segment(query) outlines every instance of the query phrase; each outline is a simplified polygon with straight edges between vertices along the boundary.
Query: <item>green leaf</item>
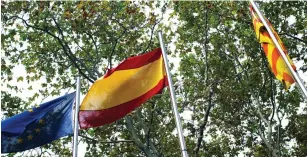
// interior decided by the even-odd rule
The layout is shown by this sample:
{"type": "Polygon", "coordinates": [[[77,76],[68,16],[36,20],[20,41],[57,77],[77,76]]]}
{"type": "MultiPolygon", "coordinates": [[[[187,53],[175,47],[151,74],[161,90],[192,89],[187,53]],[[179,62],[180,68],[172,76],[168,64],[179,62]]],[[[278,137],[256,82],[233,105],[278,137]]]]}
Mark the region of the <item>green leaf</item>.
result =
{"type": "Polygon", "coordinates": [[[20,82],[21,80],[21,82],[25,79],[21,76],[17,78],[17,82],[20,82]]]}

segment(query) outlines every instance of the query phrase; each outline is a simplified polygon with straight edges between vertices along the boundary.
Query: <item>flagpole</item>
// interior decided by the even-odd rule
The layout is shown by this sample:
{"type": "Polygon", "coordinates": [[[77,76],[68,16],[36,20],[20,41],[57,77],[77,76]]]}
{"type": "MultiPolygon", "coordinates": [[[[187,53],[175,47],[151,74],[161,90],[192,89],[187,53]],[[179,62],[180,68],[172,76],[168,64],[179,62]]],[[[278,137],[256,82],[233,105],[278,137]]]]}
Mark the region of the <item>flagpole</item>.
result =
{"type": "Polygon", "coordinates": [[[79,130],[78,121],[78,117],[80,102],[80,78],[78,75],[77,80],[76,93],[76,97],[74,115],[74,128],[73,145],[73,157],[77,157],[78,147],[78,134],[79,130]]]}
{"type": "Polygon", "coordinates": [[[251,3],[254,9],[258,15],[260,19],[266,28],[273,41],[275,45],[279,51],[279,52],[286,64],[291,73],[295,80],[297,84],[300,88],[302,92],[306,99],[307,99],[307,91],[305,87],[297,73],[295,72],[290,63],[282,48],[278,42],[271,28],[258,8],[256,4],[253,0],[250,0],[251,3]]]}
{"type": "Polygon", "coordinates": [[[167,73],[167,77],[169,85],[170,92],[173,110],[174,112],[176,123],[178,133],[181,147],[182,151],[182,156],[184,157],[188,157],[188,155],[187,151],[183,134],[180,118],[179,113],[177,107],[176,101],[175,94],[171,77],[171,73],[170,73],[168,61],[166,51],[164,44],[163,38],[162,36],[162,32],[160,31],[158,31],[158,33],[161,49],[162,47],[162,52],[165,65],[166,73],[167,73]]]}

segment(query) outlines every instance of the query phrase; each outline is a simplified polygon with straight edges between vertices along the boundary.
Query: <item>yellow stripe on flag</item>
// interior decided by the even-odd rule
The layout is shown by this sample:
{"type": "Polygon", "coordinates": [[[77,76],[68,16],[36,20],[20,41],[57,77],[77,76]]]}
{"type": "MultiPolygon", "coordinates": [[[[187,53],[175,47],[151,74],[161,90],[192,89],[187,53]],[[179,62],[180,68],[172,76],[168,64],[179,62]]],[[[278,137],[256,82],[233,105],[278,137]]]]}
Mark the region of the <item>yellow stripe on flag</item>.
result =
{"type": "Polygon", "coordinates": [[[153,62],[136,69],[132,69],[115,71],[113,74],[106,78],[102,78],[96,81],[92,86],[83,101],[81,105],[80,110],[99,110],[111,108],[129,101],[138,97],[144,94],[156,86],[160,80],[164,78],[165,75],[162,55],[159,59],[153,62]]]}
{"type": "Polygon", "coordinates": [[[82,129],[96,127],[111,123],[123,117],[144,103],[149,99],[159,93],[168,85],[164,65],[161,48],[158,48],[150,52],[141,55],[128,58],[121,63],[115,68],[108,70],[104,77],[100,78],[92,85],[82,103],[79,112],[79,124],[82,129]]]}

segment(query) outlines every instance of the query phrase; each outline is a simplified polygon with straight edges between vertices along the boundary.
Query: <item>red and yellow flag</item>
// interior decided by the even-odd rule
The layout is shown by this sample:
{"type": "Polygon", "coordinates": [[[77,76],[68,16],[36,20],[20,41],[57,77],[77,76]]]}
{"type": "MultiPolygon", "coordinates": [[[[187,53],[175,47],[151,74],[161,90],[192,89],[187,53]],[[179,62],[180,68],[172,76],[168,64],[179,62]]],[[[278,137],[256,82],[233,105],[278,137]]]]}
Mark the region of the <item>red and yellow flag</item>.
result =
{"type": "Polygon", "coordinates": [[[167,81],[161,49],[159,48],[148,53],[142,55],[129,58],[125,60],[116,67],[108,71],[105,76],[99,79],[91,86],[80,107],[79,116],[79,123],[81,128],[87,128],[96,127],[113,122],[123,117],[146,101],[146,100],[159,93],[167,85],[167,81]]]}
{"type": "MultiPolygon", "coordinates": [[[[295,82],[285,62],[281,56],[280,53],[277,48],[274,44],[273,41],[265,27],[254,11],[251,5],[250,7],[251,13],[252,15],[254,28],[257,38],[261,44],[264,50],[265,54],[267,58],[272,71],[277,79],[281,81],[284,85],[286,90],[295,82]]],[[[267,21],[271,28],[279,44],[282,48],[293,69],[296,70],[296,68],[292,61],[288,55],[288,53],[284,45],[276,32],[269,21],[267,19],[267,21]]]]}

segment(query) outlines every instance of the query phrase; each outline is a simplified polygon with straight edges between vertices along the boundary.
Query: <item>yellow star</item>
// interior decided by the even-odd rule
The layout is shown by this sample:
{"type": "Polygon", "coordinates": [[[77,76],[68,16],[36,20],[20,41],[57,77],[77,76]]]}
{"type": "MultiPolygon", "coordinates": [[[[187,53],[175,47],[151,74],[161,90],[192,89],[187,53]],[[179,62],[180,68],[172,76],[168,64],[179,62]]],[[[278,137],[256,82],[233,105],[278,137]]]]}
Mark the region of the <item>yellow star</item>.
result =
{"type": "Polygon", "coordinates": [[[18,138],[18,141],[16,142],[21,143],[23,142],[22,138],[18,138]]]}
{"type": "Polygon", "coordinates": [[[42,130],[38,128],[34,130],[37,132],[38,133],[42,130]]]}
{"type": "Polygon", "coordinates": [[[33,112],[33,109],[30,109],[27,111],[32,112],[33,112]]]}
{"type": "Polygon", "coordinates": [[[32,140],[34,138],[32,137],[34,136],[30,135],[26,137],[28,137],[28,140],[32,140]]]}
{"type": "Polygon", "coordinates": [[[40,124],[44,124],[44,120],[40,119],[39,122],[40,124]]]}

